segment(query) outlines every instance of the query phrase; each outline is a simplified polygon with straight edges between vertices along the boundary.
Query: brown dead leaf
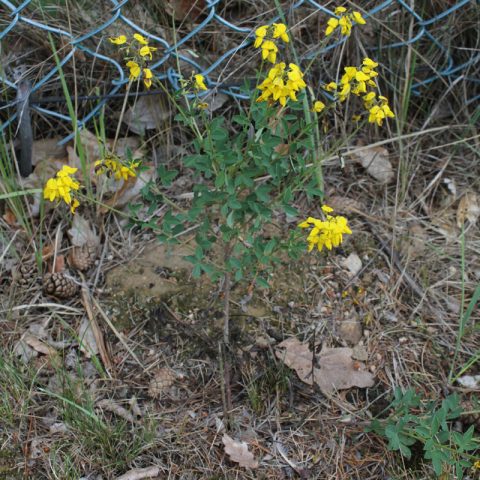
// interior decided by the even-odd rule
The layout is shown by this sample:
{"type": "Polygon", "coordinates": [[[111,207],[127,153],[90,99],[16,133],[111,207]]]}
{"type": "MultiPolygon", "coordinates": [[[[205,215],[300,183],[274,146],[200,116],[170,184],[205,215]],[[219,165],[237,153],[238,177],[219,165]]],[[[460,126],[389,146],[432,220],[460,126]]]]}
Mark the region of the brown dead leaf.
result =
{"type": "Polygon", "coordinates": [[[377,146],[379,147],[374,147],[366,148],[352,154],[353,158],[365,168],[368,173],[380,183],[387,184],[393,180],[394,176],[394,172],[391,164],[388,158],[389,154],[388,150],[383,147],[377,146]]]}
{"type": "Polygon", "coordinates": [[[4,215],[2,217],[9,226],[14,227],[18,226],[18,223],[15,215],[10,208],[6,207],[4,215]]]}
{"type": "Polygon", "coordinates": [[[240,442],[233,439],[225,433],[222,438],[222,441],[225,447],[225,451],[232,461],[238,463],[241,467],[254,469],[258,467],[258,462],[254,460],[254,456],[248,449],[248,445],[244,442],[240,442]]]}
{"type": "Polygon", "coordinates": [[[327,204],[337,213],[351,213],[356,211],[365,211],[365,206],[358,200],[353,199],[346,197],[338,195],[328,195],[327,204]]]}
{"type": "Polygon", "coordinates": [[[314,376],[316,381],[323,393],[331,394],[338,390],[344,390],[355,386],[362,388],[371,387],[374,383],[373,375],[366,369],[363,363],[352,359],[353,350],[350,348],[323,348],[318,357],[320,368],[315,370],[314,376]]]}
{"type": "Polygon", "coordinates": [[[35,336],[27,332],[24,334],[23,339],[27,345],[28,345],[32,348],[37,352],[46,355],[54,355],[57,353],[56,350],[35,336]]]}
{"type": "Polygon", "coordinates": [[[57,255],[55,259],[55,263],[52,266],[52,272],[59,273],[63,272],[65,269],[65,256],[63,255],[57,255]]]}
{"type": "Polygon", "coordinates": [[[479,198],[476,193],[471,192],[467,192],[460,200],[457,210],[457,225],[460,229],[467,219],[472,225],[476,223],[480,215],[480,207],[479,198]]]}
{"type": "Polygon", "coordinates": [[[152,398],[159,398],[167,390],[172,386],[176,379],[176,375],[171,369],[167,368],[161,368],[156,372],[154,376],[151,380],[149,384],[148,393],[152,398]]]}
{"type": "Polygon", "coordinates": [[[127,472],[116,479],[117,480],[140,480],[157,477],[160,472],[160,467],[155,467],[139,468],[135,468],[127,472]]]}
{"type": "Polygon", "coordinates": [[[295,370],[300,379],[311,386],[313,384],[312,373],[312,364],[313,362],[312,353],[309,348],[308,344],[302,343],[294,336],[283,341],[279,344],[275,353],[277,357],[289,367],[295,370]]]}
{"type": "Polygon", "coordinates": [[[127,124],[131,131],[140,135],[144,135],[146,130],[157,129],[161,129],[163,124],[169,119],[171,114],[166,97],[167,96],[159,94],[157,95],[140,97],[125,113],[123,120],[123,122],[127,124]]]}
{"type": "Polygon", "coordinates": [[[408,234],[404,238],[400,238],[400,251],[403,257],[410,258],[412,259],[420,256],[424,253],[428,239],[427,233],[420,223],[416,222],[411,222],[408,227],[408,234]]]}
{"type": "MultiPolygon", "coordinates": [[[[365,365],[358,361],[352,359],[353,350],[349,348],[325,348],[316,356],[319,367],[313,367],[313,374],[314,380],[320,388],[324,394],[331,394],[338,390],[348,389],[354,386],[363,388],[372,386],[374,382],[372,374],[366,370],[365,365]]],[[[307,344],[302,344],[297,338],[293,337],[281,342],[278,347],[283,350],[276,350],[276,356],[284,362],[289,367],[295,369],[300,379],[304,382],[310,385],[312,384],[311,371],[312,373],[312,354],[307,344]]]]}
{"type": "Polygon", "coordinates": [[[71,244],[76,247],[82,247],[85,245],[94,245],[98,246],[100,242],[99,238],[96,234],[93,227],[92,228],[91,223],[79,214],[75,214],[73,217],[72,226],[67,232],[70,239],[71,244]]]}
{"type": "MultiPolygon", "coordinates": [[[[154,178],[155,172],[154,167],[149,167],[148,170],[143,171],[136,177],[128,179],[112,197],[104,201],[104,204],[109,207],[119,208],[126,205],[141,193],[142,188],[154,178]]],[[[100,210],[105,213],[109,208],[104,207],[100,210]]]]}
{"type": "Polygon", "coordinates": [[[190,21],[195,21],[205,8],[205,0],[167,0],[165,3],[165,8],[168,14],[172,16],[179,21],[184,21],[186,18],[190,21]]]}
{"type": "Polygon", "coordinates": [[[228,101],[230,97],[227,95],[223,93],[215,93],[204,98],[205,102],[208,104],[207,111],[210,113],[212,113],[219,109],[228,101]]]}
{"type": "Polygon", "coordinates": [[[84,353],[87,358],[91,358],[92,356],[97,354],[99,351],[94,332],[93,332],[91,324],[87,317],[83,317],[82,321],[78,328],[78,337],[80,345],[80,350],[84,353]]]}
{"type": "Polygon", "coordinates": [[[61,139],[61,137],[56,137],[54,138],[38,140],[33,142],[32,153],[32,165],[35,166],[40,162],[45,160],[47,161],[53,159],[64,159],[67,155],[66,145],[58,145],[58,143],[61,139]]]}

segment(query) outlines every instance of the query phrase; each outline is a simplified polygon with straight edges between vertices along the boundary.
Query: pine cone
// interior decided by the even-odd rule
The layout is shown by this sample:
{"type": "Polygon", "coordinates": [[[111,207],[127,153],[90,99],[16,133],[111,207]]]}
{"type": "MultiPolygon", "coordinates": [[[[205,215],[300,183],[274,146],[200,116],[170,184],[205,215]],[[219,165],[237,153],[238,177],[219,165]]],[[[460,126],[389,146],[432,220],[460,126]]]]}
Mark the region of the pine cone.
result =
{"type": "Polygon", "coordinates": [[[97,244],[91,244],[87,243],[81,247],[73,247],[69,257],[69,261],[71,266],[81,271],[85,271],[89,269],[94,263],[97,257],[97,244]]]}
{"type": "Polygon", "coordinates": [[[49,273],[44,275],[43,280],[43,289],[46,294],[60,298],[68,298],[72,297],[76,294],[78,287],[76,283],[70,278],[69,278],[63,273],[57,272],[59,273],[49,273]]]}
{"type": "Polygon", "coordinates": [[[22,264],[12,271],[12,276],[14,281],[20,285],[24,286],[28,286],[32,284],[36,279],[38,275],[38,270],[36,264],[30,262],[28,263],[22,264]]]}

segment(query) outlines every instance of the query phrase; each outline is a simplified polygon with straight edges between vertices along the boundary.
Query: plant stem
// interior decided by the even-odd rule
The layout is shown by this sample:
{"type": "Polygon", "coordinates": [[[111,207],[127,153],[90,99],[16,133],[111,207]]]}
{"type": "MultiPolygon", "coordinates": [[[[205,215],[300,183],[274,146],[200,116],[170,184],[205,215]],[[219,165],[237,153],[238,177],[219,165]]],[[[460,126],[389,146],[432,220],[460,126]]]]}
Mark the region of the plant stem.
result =
{"type": "Polygon", "coordinates": [[[229,319],[230,321],[230,305],[229,307],[230,299],[230,283],[231,285],[230,277],[230,272],[227,270],[224,275],[224,283],[223,287],[224,289],[224,316],[223,339],[226,346],[229,346],[230,342],[229,319]]]}

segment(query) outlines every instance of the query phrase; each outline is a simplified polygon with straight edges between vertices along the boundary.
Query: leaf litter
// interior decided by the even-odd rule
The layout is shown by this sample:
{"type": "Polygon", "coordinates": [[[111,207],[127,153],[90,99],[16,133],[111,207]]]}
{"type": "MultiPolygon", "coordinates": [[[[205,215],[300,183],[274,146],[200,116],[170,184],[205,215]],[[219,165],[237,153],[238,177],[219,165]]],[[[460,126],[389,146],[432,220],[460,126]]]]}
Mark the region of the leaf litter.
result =
{"type": "Polygon", "coordinates": [[[254,455],[249,451],[247,443],[239,441],[232,439],[228,434],[224,434],[222,438],[223,443],[225,448],[225,452],[230,458],[233,462],[238,463],[241,467],[255,469],[259,466],[258,462],[254,459],[254,455]]]}
{"type": "Polygon", "coordinates": [[[357,387],[361,388],[372,387],[374,383],[374,376],[366,370],[365,364],[352,359],[353,350],[347,347],[331,348],[322,348],[320,353],[314,356],[307,344],[301,342],[294,336],[278,344],[275,355],[289,367],[295,370],[300,379],[309,385],[316,383],[324,394],[330,395],[337,391],[357,387]]]}

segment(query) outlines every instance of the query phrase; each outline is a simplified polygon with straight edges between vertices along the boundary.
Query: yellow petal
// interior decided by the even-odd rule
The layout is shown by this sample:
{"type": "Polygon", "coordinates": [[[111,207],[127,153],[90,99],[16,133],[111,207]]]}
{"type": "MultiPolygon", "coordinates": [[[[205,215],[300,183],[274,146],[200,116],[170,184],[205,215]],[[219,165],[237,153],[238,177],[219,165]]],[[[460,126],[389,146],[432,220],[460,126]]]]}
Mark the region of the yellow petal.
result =
{"type": "Polygon", "coordinates": [[[120,35],[118,36],[109,38],[109,41],[114,44],[119,45],[125,44],[127,41],[127,37],[124,35],[120,35]]]}
{"type": "Polygon", "coordinates": [[[148,42],[141,34],[137,33],[136,32],[133,36],[138,42],[144,45],[147,45],[148,43],[148,42]]]}

